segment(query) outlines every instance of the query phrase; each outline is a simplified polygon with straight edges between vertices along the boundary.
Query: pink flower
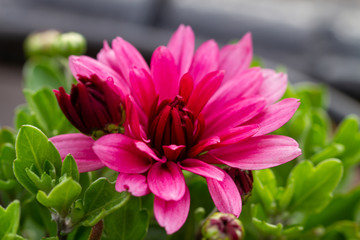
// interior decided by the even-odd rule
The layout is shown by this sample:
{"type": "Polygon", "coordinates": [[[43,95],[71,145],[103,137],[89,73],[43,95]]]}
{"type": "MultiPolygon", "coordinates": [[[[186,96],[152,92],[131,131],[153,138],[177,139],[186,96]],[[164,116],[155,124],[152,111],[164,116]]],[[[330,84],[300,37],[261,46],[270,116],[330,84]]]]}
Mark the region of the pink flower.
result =
{"type": "Polygon", "coordinates": [[[268,168],[285,163],[299,156],[301,152],[296,141],[288,137],[267,134],[279,128],[289,120],[299,106],[298,99],[286,99],[279,101],[287,86],[287,74],[277,73],[272,70],[257,68],[249,68],[252,57],[251,34],[246,34],[238,43],[220,48],[213,39],[204,43],[194,52],[194,34],[190,27],[181,25],[171,38],[167,46],[160,46],[154,51],[149,68],[139,52],[129,43],[120,38],[113,39],[112,48],[105,43],[96,60],[85,57],[73,57],[70,64],[72,70],[83,75],[97,74],[102,79],[112,78],[125,94],[129,93],[125,100],[126,118],[124,125],[124,134],[108,134],[93,142],[89,138],[85,145],[79,144],[69,144],[58,141],[55,145],[61,152],[80,152],[80,161],[87,162],[86,157],[100,159],[103,164],[119,173],[116,185],[116,191],[129,191],[135,196],[142,196],[151,192],[155,195],[154,204],[154,214],[159,224],[164,227],[168,234],[176,232],[184,223],[188,215],[190,204],[190,196],[182,171],[185,170],[204,177],[207,181],[210,194],[219,211],[233,214],[239,216],[242,206],[240,194],[233,180],[218,164],[240,169],[253,170],[268,168]],[[88,148],[93,144],[92,151],[84,152],[84,146],[88,148]],[[66,147],[73,147],[70,151],[66,147]]]}

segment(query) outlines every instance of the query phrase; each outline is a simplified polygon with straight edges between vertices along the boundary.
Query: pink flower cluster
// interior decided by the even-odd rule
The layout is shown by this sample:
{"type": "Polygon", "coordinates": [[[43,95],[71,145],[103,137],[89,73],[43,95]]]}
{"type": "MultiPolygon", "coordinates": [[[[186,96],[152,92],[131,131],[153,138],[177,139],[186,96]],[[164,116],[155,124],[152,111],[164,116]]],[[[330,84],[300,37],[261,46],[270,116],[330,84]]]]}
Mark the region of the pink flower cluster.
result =
{"type": "Polygon", "coordinates": [[[254,170],[268,168],[288,162],[301,154],[298,143],[289,137],[276,135],[267,135],[287,122],[295,112],[299,105],[299,100],[290,98],[279,101],[287,87],[287,75],[259,67],[249,68],[252,58],[252,48],[251,35],[247,33],[237,44],[227,45],[220,49],[214,40],[205,41],[195,52],[195,38],[192,29],[188,26],[181,25],[171,38],[167,46],[160,46],[153,53],[149,67],[139,52],[129,43],[119,37],[113,40],[111,47],[105,42],[96,59],[84,56],[78,57],[74,56],[70,57],[70,67],[74,76],[86,87],[86,82],[101,79],[103,83],[108,83],[113,92],[120,92],[118,100],[113,100],[113,104],[105,99],[104,90],[91,88],[87,96],[68,95],[63,91],[57,92],[58,99],[74,99],[66,102],[58,101],[65,114],[81,120],[81,126],[87,126],[85,133],[107,129],[107,124],[122,124],[123,131],[111,132],[105,130],[102,137],[95,139],[80,133],[56,136],[51,139],[63,158],[69,153],[73,155],[81,172],[91,171],[106,166],[119,173],[116,184],[116,191],[128,191],[135,196],[142,196],[150,193],[154,194],[154,215],[160,225],[170,234],[176,232],[184,223],[188,215],[190,204],[190,194],[183,174],[184,170],[206,178],[210,194],[218,210],[239,216],[242,206],[241,197],[236,185],[230,175],[219,166],[227,166],[238,169],[254,170]],[[125,122],[120,121],[124,114],[125,122]],[[118,109],[119,113],[112,113],[118,109]]]}

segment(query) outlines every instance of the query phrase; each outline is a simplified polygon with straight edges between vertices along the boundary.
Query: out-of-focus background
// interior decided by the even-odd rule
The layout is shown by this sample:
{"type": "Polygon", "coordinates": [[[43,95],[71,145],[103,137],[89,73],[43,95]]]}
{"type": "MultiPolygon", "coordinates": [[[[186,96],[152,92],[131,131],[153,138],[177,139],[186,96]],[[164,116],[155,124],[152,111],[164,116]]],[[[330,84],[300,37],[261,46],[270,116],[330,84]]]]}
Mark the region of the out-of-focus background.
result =
{"type": "Polygon", "coordinates": [[[336,121],[350,113],[360,114],[360,22],[360,0],[259,0],[255,1],[235,0],[94,0],[0,0],[0,125],[12,125],[14,108],[25,101],[21,91],[22,69],[25,59],[22,48],[25,37],[32,32],[53,29],[63,32],[74,31],[83,34],[88,42],[88,55],[95,57],[105,39],[111,42],[114,37],[121,36],[130,42],[142,52],[146,59],[150,58],[152,52],[158,45],[166,44],[173,31],[182,23],[191,25],[195,32],[197,44],[212,37],[221,45],[237,39],[247,32],[252,32],[253,36],[255,54],[265,59],[265,65],[269,67],[286,66],[291,82],[308,81],[324,82],[329,85],[331,101],[329,107],[331,114],[336,121]]]}

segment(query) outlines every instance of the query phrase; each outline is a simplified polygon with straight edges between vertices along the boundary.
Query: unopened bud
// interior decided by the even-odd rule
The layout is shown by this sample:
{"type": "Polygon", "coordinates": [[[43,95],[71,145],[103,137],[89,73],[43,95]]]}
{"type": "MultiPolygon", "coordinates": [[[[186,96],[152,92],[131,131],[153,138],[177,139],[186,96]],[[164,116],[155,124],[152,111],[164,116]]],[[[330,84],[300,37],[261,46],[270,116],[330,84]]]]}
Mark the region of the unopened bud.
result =
{"type": "Polygon", "coordinates": [[[244,229],[239,219],[236,218],[233,214],[227,213],[216,212],[209,217],[205,222],[202,228],[202,240],[240,240],[244,239],[244,229]]]}
{"type": "Polygon", "coordinates": [[[60,107],[63,112],[68,119],[79,131],[96,139],[108,133],[117,133],[122,132],[122,125],[124,121],[123,96],[120,90],[116,87],[112,81],[100,79],[96,74],[89,77],[79,76],[79,81],[77,85],[73,85],[69,96],[61,86],[59,90],[54,90],[56,96],[60,107]]]}
{"type": "Polygon", "coordinates": [[[24,45],[24,49],[27,56],[35,56],[39,55],[52,56],[56,54],[54,48],[54,44],[57,40],[61,33],[55,30],[48,30],[48,31],[33,33],[28,36],[25,40],[24,45]]]}
{"type": "Polygon", "coordinates": [[[60,54],[58,55],[67,56],[65,57],[72,55],[80,55],[86,52],[86,40],[81,34],[74,32],[68,32],[70,33],[65,33],[60,35],[54,45],[55,50],[60,54]]]}
{"type": "Polygon", "coordinates": [[[228,169],[224,169],[230,176],[232,178],[236,185],[241,196],[243,204],[245,203],[251,194],[251,193],[253,186],[253,175],[251,170],[245,170],[234,168],[226,168],[228,169]]]}

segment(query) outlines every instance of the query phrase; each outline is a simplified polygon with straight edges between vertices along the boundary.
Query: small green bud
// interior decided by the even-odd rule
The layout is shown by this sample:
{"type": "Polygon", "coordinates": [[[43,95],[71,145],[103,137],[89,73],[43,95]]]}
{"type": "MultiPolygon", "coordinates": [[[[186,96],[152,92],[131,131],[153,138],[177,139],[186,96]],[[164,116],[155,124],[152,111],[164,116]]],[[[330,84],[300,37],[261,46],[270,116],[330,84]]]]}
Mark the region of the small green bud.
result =
{"type": "Polygon", "coordinates": [[[48,31],[33,33],[28,36],[25,40],[24,45],[24,50],[27,56],[31,57],[32,56],[44,55],[47,56],[52,56],[56,55],[55,51],[54,50],[54,42],[57,41],[58,37],[60,36],[60,32],[59,32],[55,30],[48,30],[48,31]]]}
{"type": "Polygon", "coordinates": [[[205,222],[202,228],[202,240],[240,240],[244,239],[244,229],[240,220],[236,218],[233,214],[226,213],[216,212],[209,217],[205,222]]]}
{"type": "Polygon", "coordinates": [[[68,32],[70,33],[65,33],[60,35],[54,45],[55,50],[57,51],[59,55],[67,56],[74,55],[80,55],[85,53],[86,49],[86,40],[81,34],[74,32],[68,32]]]}

